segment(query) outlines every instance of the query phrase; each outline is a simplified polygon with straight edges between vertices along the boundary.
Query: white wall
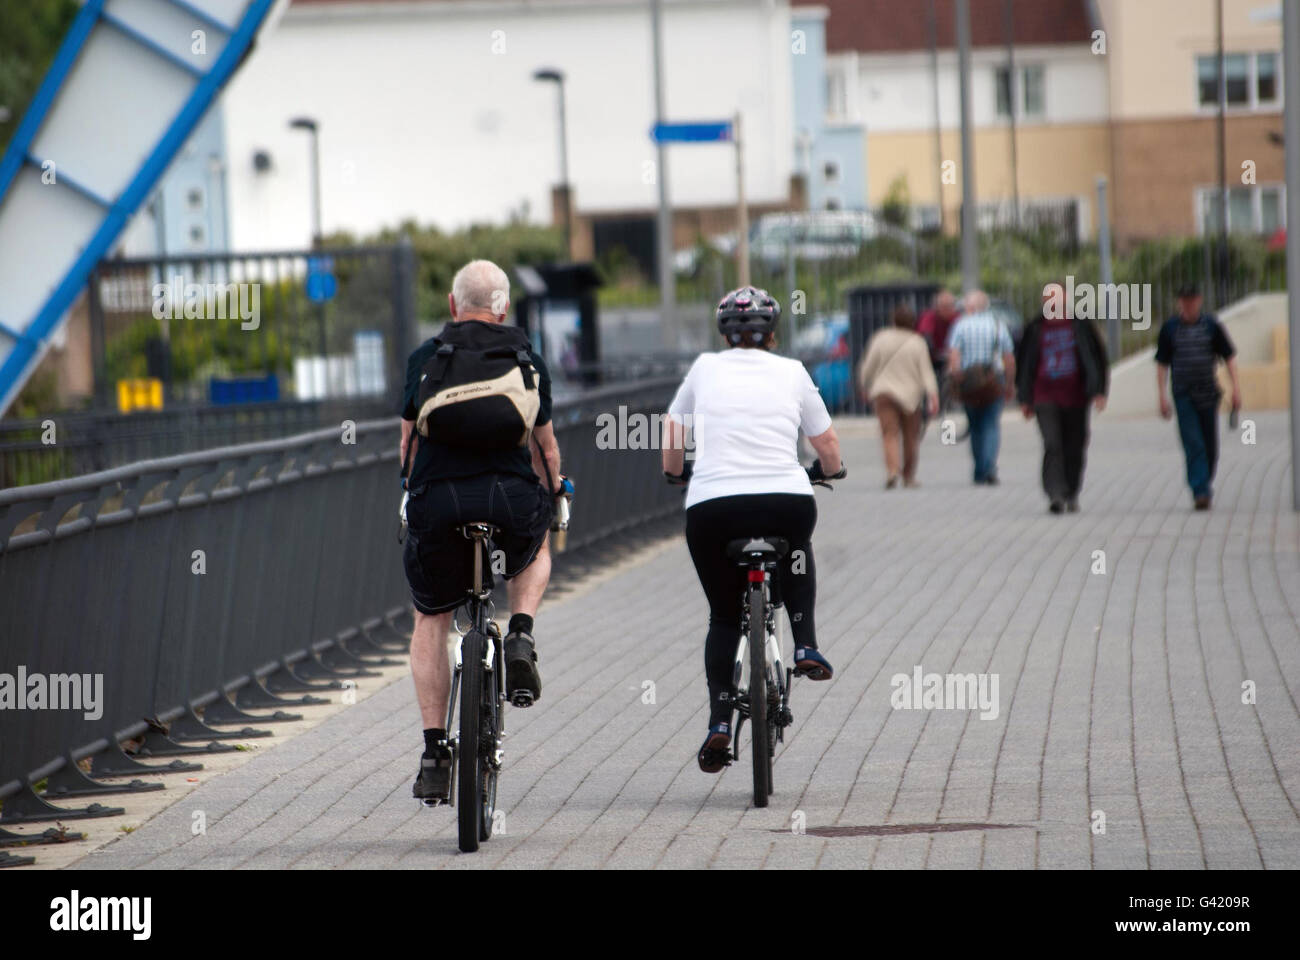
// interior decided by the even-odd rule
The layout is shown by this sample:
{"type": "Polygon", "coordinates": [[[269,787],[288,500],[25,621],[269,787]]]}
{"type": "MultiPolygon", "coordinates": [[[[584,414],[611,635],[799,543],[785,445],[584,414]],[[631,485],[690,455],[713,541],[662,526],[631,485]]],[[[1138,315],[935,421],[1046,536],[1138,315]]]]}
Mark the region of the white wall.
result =
{"type": "MultiPolygon", "coordinates": [[[[831,69],[844,69],[857,76],[856,88],[850,98],[850,121],[864,122],[872,133],[924,130],[933,126],[933,84],[928,51],[903,54],[842,54],[830,56],[831,69]]],[[[1045,115],[1039,119],[1024,117],[1017,122],[1062,124],[1104,122],[1107,117],[1107,67],[1103,57],[1094,56],[1087,45],[1016,47],[1016,68],[1037,65],[1045,67],[1045,115]]],[[[995,71],[1006,64],[1005,50],[989,48],[973,51],[971,101],[973,124],[978,127],[1008,123],[996,114],[995,71]]],[[[940,116],[943,128],[956,128],[961,120],[956,52],[948,51],[939,55],[940,116]]]]}
{"type": "MultiPolygon", "coordinates": [[[[228,149],[232,245],[241,250],[303,246],[310,240],[309,137],[286,127],[290,117],[307,114],[320,122],[324,230],[364,233],[409,219],[450,229],[477,221],[501,221],[526,201],[533,221],[550,221],[550,188],[559,178],[554,85],[531,80],[534,69],[551,65],[567,73],[570,167],[579,207],[584,211],[650,209],[657,204],[649,132],[653,119],[649,7],[643,2],[562,0],[543,6],[504,2],[294,5],[259,45],[222,98],[228,149]],[[255,174],[251,157],[258,148],[272,153],[274,171],[255,174]]],[[[785,198],[792,164],[789,9],[785,3],[766,0],[667,0],[665,6],[666,109],[670,119],[724,119],[741,108],[745,123],[747,192],[756,204],[785,198]]],[[[735,199],[734,154],[726,145],[689,145],[671,148],[670,185],[675,205],[722,204],[735,199]]]]}

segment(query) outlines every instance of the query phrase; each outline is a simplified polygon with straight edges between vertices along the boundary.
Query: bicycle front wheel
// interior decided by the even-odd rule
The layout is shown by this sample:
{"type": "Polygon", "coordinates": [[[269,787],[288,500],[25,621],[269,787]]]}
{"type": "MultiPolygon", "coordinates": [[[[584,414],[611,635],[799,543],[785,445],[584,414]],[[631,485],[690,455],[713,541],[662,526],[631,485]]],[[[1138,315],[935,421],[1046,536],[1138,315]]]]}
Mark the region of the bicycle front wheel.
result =
{"type": "Polygon", "coordinates": [[[753,795],[755,807],[766,807],[772,788],[772,747],[768,711],[768,675],[766,659],[765,618],[765,592],[762,583],[751,583],[748,593],[749,700],[751,729],[751,750],[753,757],[753,795]]]}

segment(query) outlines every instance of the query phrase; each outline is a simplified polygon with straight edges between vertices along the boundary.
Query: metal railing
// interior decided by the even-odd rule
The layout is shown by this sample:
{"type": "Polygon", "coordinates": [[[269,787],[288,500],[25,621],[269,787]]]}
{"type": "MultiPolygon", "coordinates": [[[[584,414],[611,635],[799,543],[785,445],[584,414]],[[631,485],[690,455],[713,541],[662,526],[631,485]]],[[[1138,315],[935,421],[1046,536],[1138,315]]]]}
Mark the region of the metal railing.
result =
{"type": "Polygon", "coordinates": [[[376,397],[316,401],[291,401],[229,406],[190,405],[127,414],[105,411],[58,413],[40,419],[0,421],[0,489],[73,477],[130,463],[203,449],[276,438],[341,424],[345,420],[359,421],[391,415],[395,404],[376,397]]]}
{"type": "MultiPolygon", "coordinates": [[[[279,707],[307,701],[285,697],[336,687],[407,641],[402,620],[409,603],[397,535],[398,419],[359,422],[351,438],[338,429],[148,461],[76,478],[0,491],[0,673],[44,678],[49,694],[38,704],[20,683],[21,708],[0,710],[0,826],[102,815],[114,809],[57,807],[48,800],[117,791],[92,778],[99,774],[149,771],[123,753],[122,741],[142,737],[139,755],[172,756],[215,749],[223,738],[258,736],[255,727],[284,717],[244,713],[244,707],[279,707]],[[52,703],[49,695],[90,692],[100,677],[99,716],[87,716],[87,701],[52,703]],[[89,778],[74,762],[90,757],[89,778]],[[245,728],[222,733],[222,723],[245,728]],[[33,787],[47,778],[43,797],[33,787]]],[[[681,497],[662,482],[656,439],[630,448],[602,425],[663,412],[678,382],[672,378],[604,388],[555,406],[553,416],[567,474],[574,476],[578,491],[568,541],[571,552],[681,510],[681,497]]]]}

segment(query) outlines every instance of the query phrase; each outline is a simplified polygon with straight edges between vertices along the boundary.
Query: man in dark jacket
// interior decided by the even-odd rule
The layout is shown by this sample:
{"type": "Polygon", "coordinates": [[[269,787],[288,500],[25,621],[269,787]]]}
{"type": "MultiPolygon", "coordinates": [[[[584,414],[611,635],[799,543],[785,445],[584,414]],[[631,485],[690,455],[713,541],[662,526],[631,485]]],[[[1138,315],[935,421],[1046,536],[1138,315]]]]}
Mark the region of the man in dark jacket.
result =
{"type": "Polygon", "coordinates": [[[1094,323],[1090,320],[1060,316],[1045,306],[1049,301],[1060,304],[1063,300],[1050,284],[1044,291],[1045,311],[1025,328],[1017,353],[1017,398],[1026,420],[1036,416],[1044,444],[1042,482],[1052,513],[1077,512],[1089,436],[1090,404],[1100,411],[1105,409],[1109,370],[1106,348],[1094,323]]]}
{"type": "Polygon", "coordinates": [[[1178,291],[1179,313],[1165,322],[1159,333],[1156,356],[1160,414],[1169,420],[1176,408],[1180,436],[1185,453],[1187,480],[1193,494],[1195,510],[1207,510],[1211,507],[1213,481],[1218,461],[1218,410],[1221,394],[1216,375],[1217,361],[1225,361],[1232,385],[1232,410],[1240,410],[1241,398],[1234,346],[1225,329],[1215,316],[1202,312],[1202,299],[1196,286],[1188,285],[1178,291]],[[1166,393],[1166,381],[1171,381],[1172,407],[1166,393]]]}

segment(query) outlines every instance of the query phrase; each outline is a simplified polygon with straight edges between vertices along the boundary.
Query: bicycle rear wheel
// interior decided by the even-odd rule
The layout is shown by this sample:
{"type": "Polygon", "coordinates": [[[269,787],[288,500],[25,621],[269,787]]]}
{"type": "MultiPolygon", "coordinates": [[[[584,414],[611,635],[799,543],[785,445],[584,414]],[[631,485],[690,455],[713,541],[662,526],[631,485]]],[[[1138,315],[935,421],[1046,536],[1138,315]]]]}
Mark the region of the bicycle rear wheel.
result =
{"type": "Polygon", "coordinates": [[[751,583],[748,592],[748,628],[749,676],[748,692],[751,728],[751,750],[753,757],[753,795],[755,807],[766,807],[772,788],[772,757],[771,728],[769,723],[768,684],[765,629],[765,592],[762,583],[751,583]]]}
{"type": "Polygon", "coordinates": [[[462,673],[459,731],[458,778],[457,793],[459,848],[465,852],[476,852],[480,841],[490,834],[491,814],[486,807],[494,802],[495,778],[490,762],[490,752],[495,747],[491,735],[485,737],[484,708],[489,708],[488,675],[484,668],[486,636],[475,627],[462,637],[462,673]]]}

